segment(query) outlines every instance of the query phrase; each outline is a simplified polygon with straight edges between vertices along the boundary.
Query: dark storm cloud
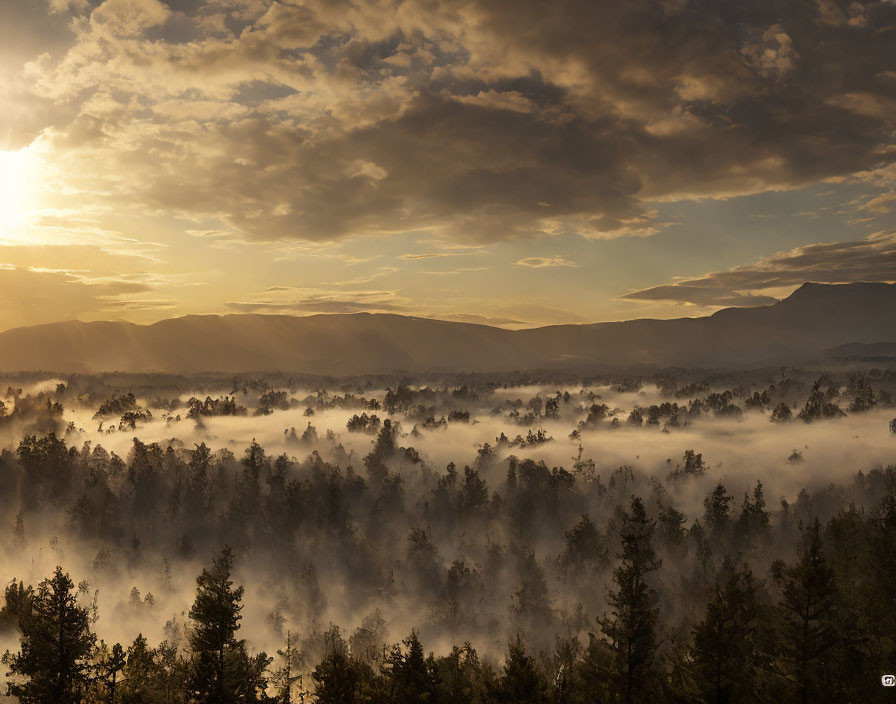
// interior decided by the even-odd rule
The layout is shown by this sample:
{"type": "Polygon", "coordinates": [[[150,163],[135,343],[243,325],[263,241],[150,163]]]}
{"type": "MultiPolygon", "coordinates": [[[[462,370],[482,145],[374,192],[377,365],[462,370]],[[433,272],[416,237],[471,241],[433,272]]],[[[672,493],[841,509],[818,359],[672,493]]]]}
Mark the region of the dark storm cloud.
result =
{"type": "Polygon", "coordinates": [[[879,168],[890,162],[896,82],[891,75],[896,25],[896,4],[876,2],[711,3],[707,0],[643,0],[597,3],[590,0],[403,3],[237,0],[201,3],[148,0],[108,0],[97,8],[73,2],[75,44],[34,64],[34,100],[80,107],[71,123],[57,125],[56,141],[61,148],[101,151],[119,198],[197,218],[217,217],[244,238],[258,240],[330,240],[350,235],[430,231],[447,238],[480,241],[572,233],[593,237],[652,234],[660,228],[651,201],[727,196],[802,185],[879,168]]]}
{"type": "Polygon", "coordinates": [[[896,233],[878,233],[862,240],[814,244],[774,254],[751,265],[710,273],[705,276],[639,290],[620,296],[625,300],[648,301],[671,301],[708,306],[741,306],[764,305],[775,301],[775,297],[754,293],[759,291],[797,286],[807,281],[822,283],[883,282],[896,282],[896,233]]]}

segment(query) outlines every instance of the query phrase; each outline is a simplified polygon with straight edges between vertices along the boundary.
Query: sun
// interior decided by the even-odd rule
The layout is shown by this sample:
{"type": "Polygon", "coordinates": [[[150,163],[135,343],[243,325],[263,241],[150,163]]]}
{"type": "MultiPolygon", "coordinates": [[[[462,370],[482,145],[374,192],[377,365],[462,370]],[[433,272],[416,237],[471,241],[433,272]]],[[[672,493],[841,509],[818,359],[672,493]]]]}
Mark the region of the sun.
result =
{"type": "MultiPolygon", "coordinates": [[[[20,225],[26,220],[36,204],[37,182],[37,157],[28,148],[16,151],[0,151],[0,227],[7,230],[16,225],[20,225]]],[[[8,234],[0,230],[0,235],[8,234]]]]}

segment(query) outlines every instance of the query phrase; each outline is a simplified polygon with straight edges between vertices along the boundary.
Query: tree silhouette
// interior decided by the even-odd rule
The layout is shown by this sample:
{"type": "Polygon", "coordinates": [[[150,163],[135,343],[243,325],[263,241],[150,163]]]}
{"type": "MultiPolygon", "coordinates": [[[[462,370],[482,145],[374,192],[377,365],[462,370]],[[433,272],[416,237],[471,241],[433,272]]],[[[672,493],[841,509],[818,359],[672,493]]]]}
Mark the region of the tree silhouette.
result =
{"type": "Polygon", "coordinates": [[[615,591],[610,591],[607,598],[612,615],[598,620],[612,654],[609,677],[616,698],[629,704],[651,700],[655,677],[656,629],[658,610],[654,605],[655,599],[646,577],[661,566],[661,561],[656,557],[652,544],[654,524],[647,519],[642,499],[633,496],[631,503],[631,512],[623,514],[622,538],[622,552],[618,555],[619,563],[614,572],[615,591]]]}
{"type": "Polygon", "coordinates": [[[33,589],[22,582],[14,579],[7,586],[4,593],[4,604],[0,612],[0,632],[11,632],[19,629],[22,618],[31,612],[34,594],[33,589]]]}
{"type": "Polygon", "coordinates": [[[546,704],[548,700],[548,685],[543,675],[539,670],[533,658],[527,654],[519,636],[515,643],[510,644],[507,658],[503,668],[503,674],[498,683],[496,700],[502,704],[546,704]]]}
{"type": "Polygon", "coordinates": [[[361,688],[368,682],[372,675],[370,667],[350,656],[347,645],[338,628],[334,626],[324,635],[326,655],[312,672],[312,679],[316,685],[315,694],[318,704],[355,704],[360,701],[361,688]]]}
{"type": "Polygon", "coordinates": [[[383,673],[386,682],[385,687],[389,701],[395,704],[417,704],[423,702],[434,702],[437,696],[438,683],[433,657],[427,658],[416,632],[412,633],[402,641],[404,649],[396,645],[391,650],[384,664],[383,673]]]}
{"type": "Polygon", "coordinates": [[[226,548],[213,561],[211,568],[205,568],[197,579],[197,594],[189,615],[194,624],[189,639],[192,654],[191,701],[197,704],[227,704],[257,701],[258,690],[264,683],[264,672],[269,662],[264,653],[252,659],[246,654],[245,641],[236,639],[235,634],[240,627],[243,587],[235,587],[231,577],[233,558],[231,550],[226,548]]]}
{"type": "Polygon", "coordinates": [[[119,674],[126,668],[127,659],[123,648],[120,643],[115,643],[110,649],[101,641],[95,656],[96,663],[95,668],[96,673],[95,683],[105,688],[108,692],[107,701],[111,704],[117,704],[116,692],[119,682],[119,674]]]}
{"type": "Polygon", "coordinates": [[[758,669],[764,664],[760,661],[759,634],[761,615],[757,598],[757,588],[751,572],[746,565],[740,571],[731,559],[726,559],[715,584],[713,595],[707,606],[704,618],[694,628],[694,641],[692,653],[695,684],[702,701],[715,704],[749,701],[754,692],[758,669]]]}
{"type": "Polygon", "coordinates": [[[832,693],[830,686],[836,677],[826,670],[826,657],[838,640],[835,619],[837,607],[837,590],[833,573],[824,556],[820,523],[816,518],[812,525],[804,531],[802,551],[798,563],[790,567],[779,561],[774,565],[772,572],[781,593],[780,608],[782,627],[782,650],[784,671],[792,683],[800,702],[804,704],[811,701],[828,701],[832,693]]]}
{"type": "Polygon", "coordinates": [[[4,655],[4,662],[9,665],[11,674],[24,680],[9,683],[9,693],[18,698],[22,704],[78,704],[85,692],[89,679],[89,660],[96,638],[90,631],[88,610],[78,605],[73,582],[58,566],[53,576],[39,584],[31,604],[31,611],[21,619],[21,647],[18,653],[4,655]]]}

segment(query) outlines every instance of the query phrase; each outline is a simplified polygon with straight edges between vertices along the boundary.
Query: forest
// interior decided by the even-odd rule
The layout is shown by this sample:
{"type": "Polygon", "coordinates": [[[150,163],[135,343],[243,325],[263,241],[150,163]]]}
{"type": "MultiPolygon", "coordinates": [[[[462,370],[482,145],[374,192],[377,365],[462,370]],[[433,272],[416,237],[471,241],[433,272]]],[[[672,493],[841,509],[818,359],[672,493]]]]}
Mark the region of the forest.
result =
{"type": "Polygon", "coordinates": [[[655,374],[367,377],[99,375],[5,375],[0,415],[0,542],[5,590],[0,619],[5,695],[24,704],[297,702],[348,703],[886,702],[892,700],[880,677],[896,672],[896,374],[891,368],[854,364],[824,368],[780,368],[745,371],[669,370],[655,374]]]}

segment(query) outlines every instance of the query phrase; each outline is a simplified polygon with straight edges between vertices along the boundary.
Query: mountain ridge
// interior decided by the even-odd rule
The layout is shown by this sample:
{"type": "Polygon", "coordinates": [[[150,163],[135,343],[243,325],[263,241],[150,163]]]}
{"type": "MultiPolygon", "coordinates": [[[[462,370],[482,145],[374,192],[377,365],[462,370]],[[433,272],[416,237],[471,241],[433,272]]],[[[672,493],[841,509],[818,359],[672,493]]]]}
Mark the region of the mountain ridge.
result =
{"type": "Polygon", "coordinates": [[[666,320],[646,318],[615,322],[553,325],[512,331],[474,322],[445,321],[386,313],[320,314],[304,317],[270,314],[196,314],[162,320],[148,325],[111,321],[67,321],[15,328],[0,333],[0,370],[73,372],[148,371],[187,373],[211,371],[234,372],[279,371],[336,374],[434,370],[493,371],[571,369],[594,369],[603,367],[734,366],[805,362],[824,357],[825,351],[841,345],[887,343],[896,340],[896,284],[870,283],[840,284],[807,283],[782,300],[768,306],[722,309],[709,316],[666,320]]]}

